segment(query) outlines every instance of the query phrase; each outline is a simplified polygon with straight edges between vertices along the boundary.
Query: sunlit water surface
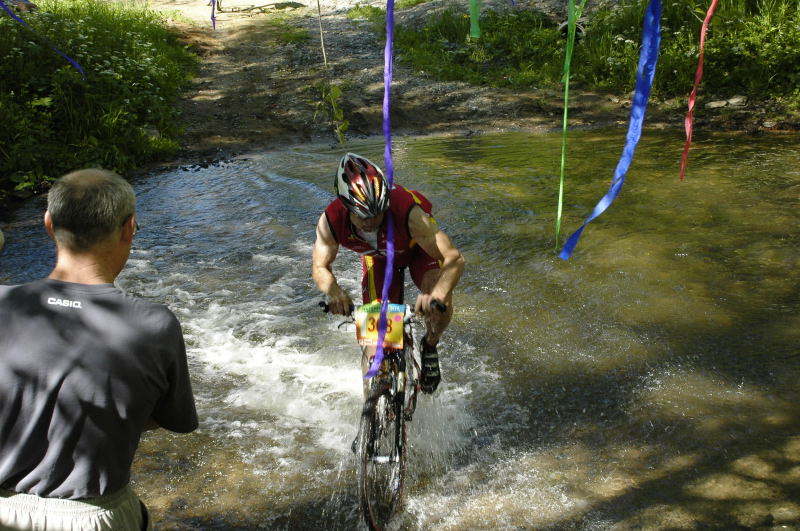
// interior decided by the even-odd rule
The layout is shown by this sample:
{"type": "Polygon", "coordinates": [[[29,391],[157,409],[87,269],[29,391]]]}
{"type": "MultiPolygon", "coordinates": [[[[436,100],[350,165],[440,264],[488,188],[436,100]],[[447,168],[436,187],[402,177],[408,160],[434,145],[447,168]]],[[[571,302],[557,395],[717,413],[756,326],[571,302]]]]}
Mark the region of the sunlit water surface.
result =
{"type": "MultiPolygon", "coordinates": [[[[455,296],[456,316],[441,346],[444,382],[435,396],[422,398],[411,428],[412,453],[405,511],[392,522],[397,529],[542,529],[671,528],[800,525],[800,421],[797,408],[800,373],[800,245],[800,158],[797,135],[771,137],[716,135],[695,142],[685,183],[676,178],[682,138],[672,133],[646,132],[617,203],[587,228],[571,261],[561,261],[554,246],[560,136],[512,134],[451,138],[394,139],[395,181],[424,192],[434,204],[437,219],[466,257],[467,268],[455,296]]],[[[320,313],[309,264],[316,220],[331,198],[332,173],[343,149],[314,145],[256,155],[204,169],[177,170],[136,180],[140,231],[130,261],[117,283],[132,294],[168,304],[183,322],[201,423],[196,435],[146,434],[134,468],[134,483],[162,529],[353,529],[360,525],[350,442],[355,435],[362,393],[353,330],[320,313]]],[[[624,130],[570,134],[562,238],[575,230],[606,191],[624,141],[624,130]]],[[[53,263],[52,249],[41,227],[42,202],[33,201],[5,226],[7,245],[0,255],[0,283],[20,283],[47,275],[53,263]]],[[[357,294],[360,267],[354,254],[341,251],[335,272],[349,291],[357,294]]],[[[353,142],[346,148],[382,162],[382,140],[353,142]]]]}

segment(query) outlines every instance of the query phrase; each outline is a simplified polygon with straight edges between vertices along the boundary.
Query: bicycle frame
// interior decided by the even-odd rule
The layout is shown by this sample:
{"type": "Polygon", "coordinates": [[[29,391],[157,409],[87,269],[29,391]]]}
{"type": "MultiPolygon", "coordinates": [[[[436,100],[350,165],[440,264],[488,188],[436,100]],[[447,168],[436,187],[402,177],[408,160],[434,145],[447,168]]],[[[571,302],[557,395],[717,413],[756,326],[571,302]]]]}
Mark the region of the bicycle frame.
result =
{"type": "MultiPolygon", "coordinates": [[[[376,375],[368,380],[369,391],[366,397],[359,426],[358,449],[359,468],[358,479],[359,498],[365,522],[370,530],[380,530],[402,506],[407,447],[405,422],[412,420],[419,388],[420,369],[414,354],[413,325],[413,310],[406,305],[403,322],[403,348],[389,348],[384,350],[384,357],[376,375]]],[[[370,361],[368,353],[373,349],[366,347],[361,351],[368,367],[370,361]]]]}
{"type": "MultiPolygon", "coordinates": [[[[420,390],[420,381],[421,369],[418,360],[417,348],[413,336],[415,317],[411,306],[405,305],[405,312],[403,321],[404,349],[384,348],[384,356],[377,375],[373,378],[366,380],[366,389],[371,389],[373,380],[384,378],[391,374],[392,394],[405,393],[410,384],[410,393],[404,406],[404,416],[409,422],[412,418],[416,407],[417,396],[420,390]]],[[[372,347],[362,347],[362,365],[365,369],[369,367],[372,361],[369,351],[374,352],[372,347]]],[[[360,307],[356,307],[354,313],[358,311],[360,307]]]]}
{"type": "MultiPolygon", "coordinates": [[[[361,507],[365,522],[370,530],[381,530],[402,506],[403,488],[406,464],[406,422],[412,420],[420,387],[421,370],[413,335],[414,315],[412,306],[403,305],[403,336],[402,348],[393,347],[385,348],[383,359],[376,375],[365,381],[367,391],[359,425],[359,432],[353,447],[358,459],[358,490],[361,507]]],[[[362,348],[362,360],[365,374],[375,349],[372,344],[362,348]]],[[[365,315],[356,313],[359,308],[354,308],[350,318],[344,322],[355,322],[365,315]]],[[[367,315],[372,316],[371,333],[375,333],[375,312],[371,311],[367,315]]],[[[327,310],[326,302],[321,302],[320,306],[327,310]]],[[[395,317],[399,311],[393,311],[395,317]]],[[[370,343],[370,337],[365,342],[370,343]]]]}

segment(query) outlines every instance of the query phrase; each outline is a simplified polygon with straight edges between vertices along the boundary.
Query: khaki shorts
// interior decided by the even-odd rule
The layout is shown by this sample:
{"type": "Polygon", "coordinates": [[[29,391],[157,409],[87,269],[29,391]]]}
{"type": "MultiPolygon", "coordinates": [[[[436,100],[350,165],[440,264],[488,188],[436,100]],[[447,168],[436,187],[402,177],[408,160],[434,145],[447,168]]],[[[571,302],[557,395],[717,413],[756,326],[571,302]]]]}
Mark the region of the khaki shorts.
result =
{"type": "Polygon", "coordinates": [[[90,499],[72,500],[39,497],[34,495],[16,493],[0,489],[0,530],[70,531],[74,530],[89,531],[135,531],[152,529],[145,507],[129,486],[113,494],[90,499]]]}

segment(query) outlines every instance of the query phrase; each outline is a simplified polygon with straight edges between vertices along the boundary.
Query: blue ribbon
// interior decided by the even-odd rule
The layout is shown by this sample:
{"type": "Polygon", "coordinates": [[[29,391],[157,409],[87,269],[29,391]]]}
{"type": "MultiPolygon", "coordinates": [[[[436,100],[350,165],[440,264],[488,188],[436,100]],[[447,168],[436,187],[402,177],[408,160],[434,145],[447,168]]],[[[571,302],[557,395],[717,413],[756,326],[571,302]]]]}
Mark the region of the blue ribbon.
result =
{"type": "MultiPolygon", "coordinates": [[[[384,161],[389,195],[393,187],[393,166],[390,112],[391,106],[390,100],[392,77],[393,40],[394,26],[394,0],[387,0],[386,29],[386,41],[385,46],[383,118],[383,130],[385,141],[384,161]]],[[[382,362],[384,353],[383,343],[385,338],[387,326],[387,315],[389,300],[389,288],[393,280],[394,258],[394,222],[390,208],[387,212],[387,220],[386,260],[382,293],[382,301],[378,329],[378,339],[376,351],[373,361],[364,378],[371,378],[376,376],[382,362]]]]}
{"type": "Polygon", "coordinates": [[[642,44],[638,66],[634,95],[625,147],[617,166],[609,190],[596,206],[593,211],[580,228],[571,235],[566,242],[559,256],[565,260],[569,259],[585,227],[607,209],[618,195],[624,183],[624,179],[634,155],[635,149],[641,135],[642,124],[654,77],[659,53],[661,4],[660,0],[651,0],[645,14],[642,38],[642,44]]]}
{"type": "MultiPolygon", "coordinates": [[[[60,50],[48,39],[43,36],[41,37],[59,54],[72,64],[81,74],[83,80],[86,80],[85,72],[78,63],[60,50]]],[[[36,34],[35,30],[25,21],[21,18],[14,14],[12,10],[1,0],[0,1],[0,5],[12,18],[28,28],[36,34]]]]}

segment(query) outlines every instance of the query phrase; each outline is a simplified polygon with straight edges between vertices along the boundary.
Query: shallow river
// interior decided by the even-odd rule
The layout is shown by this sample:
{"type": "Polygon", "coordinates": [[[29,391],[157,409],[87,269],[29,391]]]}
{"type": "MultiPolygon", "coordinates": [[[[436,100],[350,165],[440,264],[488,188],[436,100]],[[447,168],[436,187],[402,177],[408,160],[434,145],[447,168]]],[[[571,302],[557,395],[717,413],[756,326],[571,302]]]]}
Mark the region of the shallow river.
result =
{"type": "MultiPolygon", "coordinates": [[[[554,244],[560,135],[503,134],[457,138],[395,139],[396,182],[422,191],[434,202],[436,218],[467,258],[467,268],[455,296],[456,316],[440,348],[444,382],[436,396],[422,398],[411,428],[412,453],[405,511],[393,522],[397,529],[594,529],[800,526],[800,157],[798,136],[713,135],[694,143],[686,182],[677,179],[682,141],[678,133],[645,132],[619,199],[586,230],[571,260],[559,260],[554,244]]],[[[133,469],[135,487],[151,508],[160,529],[353,529],[359,526],[351,441],[356,432],[362,390],[353,330],[320,313],[308,266],[316,219],[331,198],[332,173],[343,149],[326,146],[303,146],[212,166],[153,175],[135,181],[141,230],[119,285],[135,295],[168,304],[184,324],[201,423],[195,435],[146,434],[133,469]]],[[[562,240],[577,228],[607,189],[624,141],[621,130],[570,133],[562,240]]],[[[0,255],[0,283],[19,283],[47,275],[54,253],[41,227],[42,202],[32,201],[4,226],[8,243],[0,255]]],[[[360,268],[354,255],[341,251],[336,272],[345,287],[356,293],[360,268]]],[[[352,142],[347,148],[382,163],[382,139],[352,142]]]]}

